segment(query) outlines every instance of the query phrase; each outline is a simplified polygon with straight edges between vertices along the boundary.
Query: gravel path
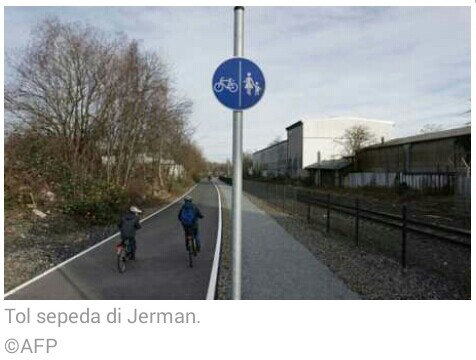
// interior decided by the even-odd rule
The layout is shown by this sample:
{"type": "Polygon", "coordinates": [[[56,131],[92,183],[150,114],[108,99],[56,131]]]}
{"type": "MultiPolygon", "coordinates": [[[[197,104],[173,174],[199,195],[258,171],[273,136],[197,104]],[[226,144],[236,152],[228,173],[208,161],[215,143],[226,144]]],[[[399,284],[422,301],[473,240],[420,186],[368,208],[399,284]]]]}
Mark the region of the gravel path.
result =
{"type": "MultiPolygon", "coordinates": [[[[358,299],[357,295],[353,292],[324,265],[319,261],[301,244],[287,232],[271,217],[252,203],[248,198],[244,196],[243,201],[243,260],[242,295],[243,299],[358,299]]],[[[228,210],[231,204],[231,187],[227,185],[220,185],[225,201],[225,205],[228,210]]],[[[230,232],[229,226],[223,231],[230,232]]]]}

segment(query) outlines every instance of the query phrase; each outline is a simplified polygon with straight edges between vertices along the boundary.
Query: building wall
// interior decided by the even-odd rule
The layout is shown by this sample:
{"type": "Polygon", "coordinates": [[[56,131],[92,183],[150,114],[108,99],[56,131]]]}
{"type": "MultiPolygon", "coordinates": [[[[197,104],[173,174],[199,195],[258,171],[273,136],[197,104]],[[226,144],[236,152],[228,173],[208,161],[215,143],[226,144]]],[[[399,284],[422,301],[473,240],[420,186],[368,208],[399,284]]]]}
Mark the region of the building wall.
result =
{"type": "Polygon", "coordinates": [[[287,155],[287,141],[282,141],[282,142],[264,149],[253,154],[253,171],[257,173],[262,176],[276,176],[285,175],[286,171],[287,155]]]}
{"type": "Polygon", "coordinates": [[[411,144],[410,151],[409,168],[409,172],[455,172],[454,160],[455,150],[454,138],[449,138],[435,141],[411,144]]]}
{"type": "Polygon", "coordinates": [[[358,153],[356,158],[358,171],[367,172],[394,172],[403,171],[404,167],[405,159],[404,149],[403,146],[391,146],[393,147],[388,147],[362,151],[363,152],[358,153]]]}
{"type": "Polygon", "coordinates": [[[321,154],[321,161],[340,158],[345,155],[342,143],[342,139],[346,130],[354,126],[359,125],[367,127],[372,134],[374,134],[376,142],[380,142],[382,137],[388,141],[392,136],[394,124],[392,122],[351,117],[337,117],[328,119],[314,120],[307,120],[303,121],[303,168],[317,162],[318,152],[321,154]]]}
{"type": "Polygon", "coordinates": [[[253,167],[253,172],[256,174],[262,175],[262,172],[266,170],[268,165],[264,163],[264,150],[253,153],[252,157],[253,167]]]}
{"type": "Polygon", "coordinates": [[[286,175],[287,171],[287,161],[288,145],[288,141],[284,141],[277,146],[276,145],[277,159],[277,160],[275,164],[276,174],[282,176],[286,175]]]}
{"type": "Polygon", "coordinates": [[[293,177],[299,176],[302,168],[303,170],[303,126],[297,126],[287,131],[288,141],[287,166],[288,174],[293,177]]]}

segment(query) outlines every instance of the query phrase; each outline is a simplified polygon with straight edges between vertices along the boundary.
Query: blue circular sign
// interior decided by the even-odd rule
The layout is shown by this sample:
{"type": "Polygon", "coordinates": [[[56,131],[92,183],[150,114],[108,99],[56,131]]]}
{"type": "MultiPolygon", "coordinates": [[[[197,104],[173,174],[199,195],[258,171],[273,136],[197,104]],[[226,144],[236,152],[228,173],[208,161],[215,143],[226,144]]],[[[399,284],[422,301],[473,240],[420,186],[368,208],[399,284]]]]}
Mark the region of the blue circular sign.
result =
{"type": "Polygon", "coordinates": [[[263,73],[255,63],[247,59],[239,57],[235,57],[227,60],[220,64],[213,75],[212,84],[213,91],[218,100],[225,106],[234,110],[242,110],[247,109],[255,105],[263,96],[265,89],[265,81],[263,73]]]}

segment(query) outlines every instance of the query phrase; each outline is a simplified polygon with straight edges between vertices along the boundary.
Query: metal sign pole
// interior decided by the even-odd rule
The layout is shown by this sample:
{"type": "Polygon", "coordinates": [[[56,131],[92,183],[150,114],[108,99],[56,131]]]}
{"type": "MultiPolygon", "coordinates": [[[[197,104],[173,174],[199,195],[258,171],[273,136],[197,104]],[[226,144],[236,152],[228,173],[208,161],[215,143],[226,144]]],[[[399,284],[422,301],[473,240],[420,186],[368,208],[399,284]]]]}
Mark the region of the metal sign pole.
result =
{"type": "MultiPolygon", "coordinates": [[[[234,300],[241,300],[241,274],[242,234],[242,131],[243,111],[239,111],[233,110],[233,165],[232,210],[232,240],[233,260],[232,283],[232,295],[234,300]]],[[[234,8],[234,57],[244,57],[244,7],[238,6],[234,8]]],[[[241,94],[241,83],[239,87],[241,94]]]]}

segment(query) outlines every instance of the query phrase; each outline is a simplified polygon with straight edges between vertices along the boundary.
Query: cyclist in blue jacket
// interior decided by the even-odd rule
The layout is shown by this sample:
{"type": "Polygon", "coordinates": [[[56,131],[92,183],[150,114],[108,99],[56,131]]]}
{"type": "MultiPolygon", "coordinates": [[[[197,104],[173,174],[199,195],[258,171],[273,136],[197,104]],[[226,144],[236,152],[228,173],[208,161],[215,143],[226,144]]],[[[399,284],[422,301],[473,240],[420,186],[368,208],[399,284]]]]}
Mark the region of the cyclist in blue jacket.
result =
{"type": "MultiPolygon", "coordinates": [[[[199,236],[198,219],[204,218],[199,209],[193,202],[191,196],[186,196],[184,200],[185,200],[179,212],[178,217],[179,221],[181,222],[184,229],[186,235],[191,232],[195,239],[197,247],[197,251],[199,252],[201,247],[201,241],[199,236]]],[[[186,243],[187,252],[189,250],[187,242],[186,243]]]]}

